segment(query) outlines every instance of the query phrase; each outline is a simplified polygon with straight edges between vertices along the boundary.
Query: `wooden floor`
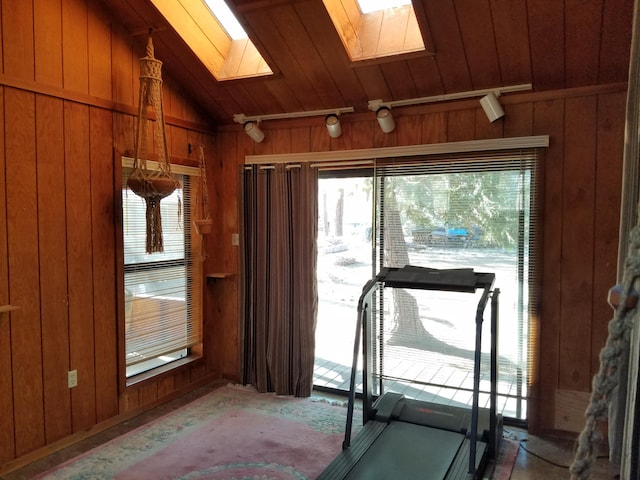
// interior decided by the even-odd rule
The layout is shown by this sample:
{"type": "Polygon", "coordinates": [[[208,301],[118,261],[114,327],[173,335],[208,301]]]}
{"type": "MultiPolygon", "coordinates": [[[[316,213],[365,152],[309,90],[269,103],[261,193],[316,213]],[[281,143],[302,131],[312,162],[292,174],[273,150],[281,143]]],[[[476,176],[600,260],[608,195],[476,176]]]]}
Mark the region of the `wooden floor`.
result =
{"type": "MultiPolygon", "coordinates": [[[[529,435],[525,430],[506,427],[505,437],[517,440],[520,446],[514,468],[510,478],[514,480],[552,480],[569,478],[569,467],[573,460],[573,440],[565,438],[545,438],[529,435]]],[[[182,397],[150,411],[40,460],[9,473],[0,476],[0,480],[27,480],[95,447],[172,411],[220,386],[219,384],[204,387],[182,397]]],[[[616,478],[617,469],[610,465],[604,455],[595,463],[592,479],[608,480],[616,478]]],[[[489,479],[493,478],[488,470],[485,478],[489,479]]]]}

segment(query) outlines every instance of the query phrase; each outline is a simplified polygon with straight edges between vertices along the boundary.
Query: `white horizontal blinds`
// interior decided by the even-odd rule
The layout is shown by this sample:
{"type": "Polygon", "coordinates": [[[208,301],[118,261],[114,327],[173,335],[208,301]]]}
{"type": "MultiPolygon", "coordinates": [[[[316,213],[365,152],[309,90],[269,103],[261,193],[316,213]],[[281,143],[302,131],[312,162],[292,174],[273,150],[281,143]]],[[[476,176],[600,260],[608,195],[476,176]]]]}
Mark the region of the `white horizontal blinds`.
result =
{"type": "MultiPolygon", "coordinates": [[[[433,268],[471,268],[496,274],[495,287],[500,289],[499,378],[498,392],[506,416],[525,420],[529,381],[529,355],[534,349],[530,342],[530,319],[534,316],[537,254],[535,234],[537,230],[536,201],[536,167],[538,154],[534,148],[514,151],[477,152],[397,159],[379,160],[376,166],[378,191],[377,228],[379,264],[386,266],[402,266],[406,263],[433,268]]],[[[385,295],[385,314],[380,325],[382,357],[379,373],[390,381],[403,376],[414,377],[422,389],[432,393],[442,402],[465,402],[472,385],[475,308],[478,300],[477,295],[459,293],[408,291],[385,295]]],[[[489,392],[489,314],[487,310],[483,338],[483,392],[489,392]]]]}
{"type": "Polygon", "coordinates": [[[123,167],[122,187],[123,207],[124,268],[126,340],[126,365],[130,366],[197,345],[202,342],[201,323],[201,286],[200,241],[192,231],[191,212],[197,183],[187,175],[177,175],[182,186],[161,201],[161,216],[163,235],[164,253],[145,253],[146,237],[146,202],[127,188],[126,183],[131,169],[123,167]]]}

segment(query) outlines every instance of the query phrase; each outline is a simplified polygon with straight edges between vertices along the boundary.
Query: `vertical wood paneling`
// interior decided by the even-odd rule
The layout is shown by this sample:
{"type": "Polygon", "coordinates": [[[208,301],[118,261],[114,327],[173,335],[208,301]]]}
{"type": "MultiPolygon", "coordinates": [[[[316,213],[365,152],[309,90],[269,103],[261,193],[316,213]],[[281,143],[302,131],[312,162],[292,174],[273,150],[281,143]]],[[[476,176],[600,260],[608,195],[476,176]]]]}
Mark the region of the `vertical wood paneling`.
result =
{"type": "Polygon", "coordinates": [[[563,185],[563,201],[561,205],[563,212],[562,245],[562,305],[561,309],[560,348],[562,355],[559,373],[558,387],[567,390],[589,391],[591,382],[590,369],[585,368],[591,357],[591,343],[592,303],[590,299],[593,286],[594,230],[596,140],[596,97],[587,97],[576,99],[567,99],[566,104],[563,185]]]}
{"type": "Polygon", "coordinates": [[[96,417],[94,351],[95,347],[93,313],[94,314],[92,227],[91,212],[91,179],[89,121],[89,107],[65,101],[64,110],[65,148],[65,179],[67,222],[68,279],[70,348],[70,369],[78,371],[78,386],[72,389],[72,422],[74,432],[87,428],[95,423],[96,417]]]}
{"type": "Polygon", "coordinates": [[[63,49],[63,84],[66,89],[83,93],[89,93],[88,25],[86,0],[62,0],[62,27],[63,49]]]}
{"type": "Polygon", "coordinates": [[[422,120],[423,130],[422,139],[422,143],[428,144],[439,143],[443,143],[447,141],[447,112],[434,112],[436,113],[425,114],[422,120]]]}
{"type": "Polygon", "coordinates": [[[88,44],[87,48],[88,62],[88,84],[89,94],[99,98],[112,99],[111,58],[111,32],[108,18],[100,6],[94,3],[93,8],[88,13],[88,44]]]}
{"type": "Polygon", "coordinates": [[[118,409],[117,371],[118,361],[116,322],[116,299],[115,242],[113,177],[114,173],[111,141],[112,123],[112,116],[109,111],[92,108],[89,113],[90,134],[91,220],[93,273],[93,314],[95,334],[95,377],[96,421],[103,421],[117,414],[118,409]]]}
{"type": "Polygon", "coordinates": [[[138,105],[134,101],[134,85],[137,90],[139,81],[134,79],[133,68],[134,57],[133,53],[127,41],[127,37],[119,31],[120,35],[113,35],[111,48],[112,54],[112,59],[111,63],[112,67],[111,73],[113,93],[112,97],[115,102],[121,103],[127,105],[138,105]]]}
{"type": "Polygon", "coordinates": [[[608,335],[608,323],[614,314],[607,302],[608,291],[616,282],[618,244],[621,195],[621,185],[624,140],[624,115],[626,104],[626,95],[622,93],[599,96],[598,104],[596,183],[595,188],[596,193],[594,231],[594,282],[592,299],[593,305],[593,320],[591,336],[592,352],[591,376],[599,371],[599,363],[597,355],[604,346],[608,335]]]}
{"type": "Polygon", "coordinates": [[[551,145],[544,154],[544,158],[542,186],[544,190],[544,195],[541,216],[542,231],[539,312],[535,329],[538,333],[539,349],[535,358],[538,369],[534,372],[531,407],[530,426],[533,430],[551,427],[554,423],[554,408],[553,395],[557,386],[559,367],[560,345],[560,316],[562,300],[561,278],[562,270],[562,225],[564,216],[561,207],[564,203],[563,199],[564,103],[563,99],[554,101],[536,102],[534,106],[533,133],[537,135],[549,135],[551,145]]]}
{"type": "Polygon", "coordinates": [[[34,22],[35,50],[35,78],[36,82],[52,85],[58,87],[63,87],[62,68],[62,32],[61,7],[60,0],[33,0],[34,22]]]}
{"type": "Polygon", "coordinates": [[[556,0],[538,0],[534,2],[527,2],[529,22],[529,37],[537,39],[531,45],[532,83],[538,88],[564,88],[565,61],[564,44],[565,33],[564,22],[548,22],[549,17],[564,18],[564,3],[556,0]]]}
{"type": "Polygon", "coordinates": [[[476,114],[475,110],[456,110],[448,113],[447,140],[449,142],[472,140],[474,137],[475,132],[476,114]]]}
{"type": "Polygon", "coordinates": [[[5,124],[6,180],[8,188],[6,192],[7,204],[9,286],[11,304],[18,305],[22,308],[12,313],[11,338],[12,365],[14,386],[13,393],[16,453],[21,455],[43,445],[45,441],[43,405],[43,378],[41,340],[38,246],[38,216],[36,172],[35,105],[34,94],[5,88],[5,113],[15,112],[5,124]]]}
{"type": "Polygon", "coordinates": [[[565,0],[565,21],[566,29],[565,42],[566,79],[565,87],[571,87],[595,84],[598,77],[603,4],[603,0],[591,0],[587,2],[580,0],[565,0]]]}
{"type": "Polygon", "coordinates": [[[496,45],[494,41],[495,35],[491,16],[492,12],[488,0],[469,2],[458,0],[454,2],[460,27],[473,87],[475,89],[481,89],[495,87],[495,78],[501,78],[496,45]]]}
{"type": "Polygon", "coordinates": [[[2,15],[0,20],[2,23],[3,73],[25,81],[34,81],[34,66],[35,58],[34,54],[33,9],[32,2],[9,0],[2,0],[2,15]]]}
{"type": "Polygon", "coordinates": [[[39,95],[36,99],[36,142],[38,165],[38,204],[41,307],[43,342],[44,398],[46,434],[47,443],[57,440],[71,433],[71,398],[67,383],[67,373],[69,369],[69,333],[67,299],[67,262],[65,192],[64,187],[65,172],[63,134],[64,117],[62,100],[39,95]]]}
{"type": "MultiPolygon", "coordinates": [[[[13,314],[0,314],[0,411],[8,413],[0,417],[0,445],[4,445],[0,452],[0,464],[7,462],[15,457],[15,444],[14,431],[11,350],[11,319],[13,314]]],[[[0,194],[0,305],[8,305],[10,300],[9,291],[8,248],[6,198],[5,194],[0,194]]],[[[3,192],[7,192],[7,187],[5,171],[5,143],[4,134],[0,134],[0,188],[3,192]]],[[[0,87],[0,132],[4,132],[4,88],[0,87]]]]}

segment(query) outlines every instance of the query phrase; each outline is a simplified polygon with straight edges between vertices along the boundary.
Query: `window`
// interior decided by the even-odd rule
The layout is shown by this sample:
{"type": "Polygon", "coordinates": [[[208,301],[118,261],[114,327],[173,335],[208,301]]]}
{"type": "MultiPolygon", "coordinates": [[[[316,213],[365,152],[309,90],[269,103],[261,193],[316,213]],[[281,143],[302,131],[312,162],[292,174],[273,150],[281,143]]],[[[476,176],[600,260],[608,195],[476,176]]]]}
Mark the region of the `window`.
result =
{"type": "Polygon", "coordinates": [[[209,5],[201,0],[151,0],[155,6],[214,76],[218,80],[228,80],[268,75],[273,75],[272,71],[251,40],[243,32],[237,33],[238,27],[243,30],[224,1],[218,0],[209,5]]]}
{"type": "MultiPolygon", "coordinates": [[[[535,325],[537,244],[536,187],[538,154],[535,149],[432,155],[422,157],[401,157],[376,160],[375,174],[334,178],[325,171],[319,182],[318,277],[319,306],[316,335],[315,386],[348,391],[354,340],[357,302],[363,286],[382,266],[402,266],[406,264],[435,268],[471,268],[496,274],[495,288],[500,289],[498,392],[499,411],[507,418],[520,422],[526,422],[530,380],[531,356],[537,349],[533,342],[535,325]]],[[[403,291],[382,296],[372,344],[375,372],[385,391],[396,391],[410,397],[440,403],[470,405],[473,374],[474,324],[478,296],[454,292],[403,291]]],[[[486,312],[483,330],[481,400],[488,398],[489,320],[486,312]]]]}
{"type": "MultiPolygon", "coordinates": [[[[191,354],[202,342],[202,269],[200,259],[201,242],[198,235],[192,233],[191,211],[195,201],[198,169],[186,167],[173,168],[181,184],[172,194],[161,201],[161,213],[164,253],[146,254],[146,202],[129,190],[126,183],[131,171],[131,159],[123,159],[122,192],[123,218],[125,326],[126,376],[130,377],[185,357],[191,354]]],[[[146,162],[149,169],[155,162],[146,162]]]]}
{"type": "MultiPolygon", "coordinates": [[[[407,260],[413,265],[436,268],[472,268],[477,272],[491,272],[496,274],[495,288],[500,288],[498,348],[498,394],[499,412],[510,418],[526,422],[529,381],[529,355],[534,349],[529,340],[535,314],[536,236],[537,227],[536,206],[536,151],[477,152],[472,155],[446,156],[405,161],[379,162],[376,170],[378,189],[378,266],[403,266],[407,260]]],[[[474,341],[474,318],[478,298],[453,292],[407,292],[384,299],[386,310],[378,326],[380,364],[378,374],[388,388],[416,391],[428,396],[430,401],[467,403],[471,399],[474,341]]],[[[489,321],[484,321],[481,394],[487,399],[489,388],[489,321]]]]}
{"type": "Polygon", "coordinates": [[[426,50],[421,31],[411,2],[398,0],[368,2],[353,0],[322,0],[349,56],[352,61],[370,60],[388,56],[409,53],[422,52],[426,50]]]}

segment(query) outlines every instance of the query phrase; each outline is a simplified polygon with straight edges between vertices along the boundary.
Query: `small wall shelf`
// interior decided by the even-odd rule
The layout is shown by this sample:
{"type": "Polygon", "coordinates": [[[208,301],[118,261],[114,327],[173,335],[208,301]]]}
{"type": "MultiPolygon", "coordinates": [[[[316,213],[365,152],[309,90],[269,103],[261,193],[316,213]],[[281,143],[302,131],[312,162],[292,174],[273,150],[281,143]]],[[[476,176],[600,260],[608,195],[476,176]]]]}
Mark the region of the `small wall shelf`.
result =
{"type": "Polygon", "coordinates": [[[212,273],[208,273],[206,276],[207,279],[214,279],[212,280],[223,279],[228,278],[233,276],[235,274],[230,273],[220,272],[216,272],[212,273]]]}
{"type": "Polygon", "coordinates": [[[7,313],[16,310],[21,308],[19,306],[7,305],[0,305],[0,314],[3,313],[7,313]]]}

